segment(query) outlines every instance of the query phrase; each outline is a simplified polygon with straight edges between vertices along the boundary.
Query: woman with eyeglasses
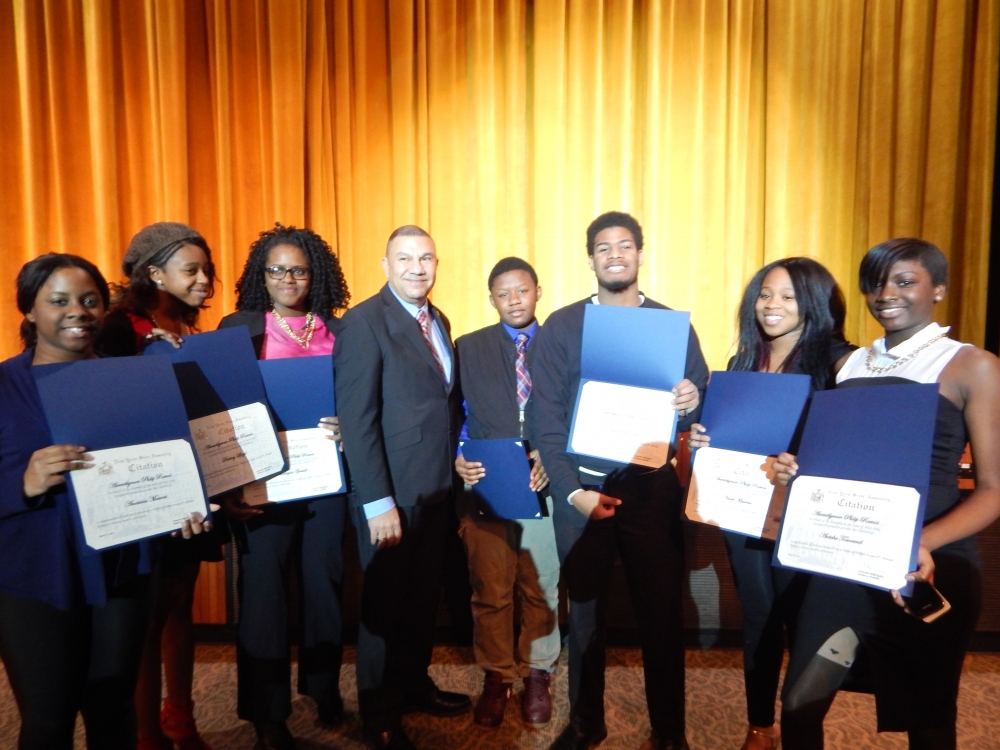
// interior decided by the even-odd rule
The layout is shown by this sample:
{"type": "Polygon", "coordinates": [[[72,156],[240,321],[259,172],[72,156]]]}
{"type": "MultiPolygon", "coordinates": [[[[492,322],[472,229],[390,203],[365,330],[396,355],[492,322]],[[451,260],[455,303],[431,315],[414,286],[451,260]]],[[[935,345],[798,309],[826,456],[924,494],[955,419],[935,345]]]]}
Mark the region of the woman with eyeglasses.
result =
{"type": "MultiPolygon", "coordinates": [[[[150,342],[163,338],[180,347],[184,336],[198,332],[197,317],[214,290],[215,273],[208,244],[194,228],[179,222],[158,222],[144,227],[132,238],[121,265],[128,282],[117,289],[97,348],[107,356],[139,355],[150,342]]],[[[194,633],[192,614],[195,586],[202,561],[221,561],[221,533],[202,536],[196,544],[183,544],[175,540],[166,540],[162,549],[159,584],[136,694],[140,750],[170,750],[175,744],[183,750],[212,750],[200,737],[193,716],[192,688],[194,664],[194,633]],[[161,661],[166,683],[166,695],[161,704],[161,661]]]]}
{"type": "MultiPolygon", "coordinates": [[[[319,721],[333,726],[343,719],[343,704],[338,687],[342,657],[341,624],[342,540],[346,516],[346,494],[252,508],[244,505],[238,491],[226,497],[222,505],[235,523],[239,554],[240,616],[237,657],[239,718],[253,722],[261,748],[285,750],[296,746],[286,722],[291,713],[288,573],[294,569],[300,577],[299,608],[298,691],[316,700],[319,721]]],[[[254,242],[237,287],[237,312],[222,319],[220,328],[247,325],[259,359],[331,355],[340,323],[333,313],[346,308],[350,295],[339,262],[329,245],[312,230],[277,224],[254,242]]],[[[339,439],[335,416],[321,420],[333,439],[339,439]]]]}

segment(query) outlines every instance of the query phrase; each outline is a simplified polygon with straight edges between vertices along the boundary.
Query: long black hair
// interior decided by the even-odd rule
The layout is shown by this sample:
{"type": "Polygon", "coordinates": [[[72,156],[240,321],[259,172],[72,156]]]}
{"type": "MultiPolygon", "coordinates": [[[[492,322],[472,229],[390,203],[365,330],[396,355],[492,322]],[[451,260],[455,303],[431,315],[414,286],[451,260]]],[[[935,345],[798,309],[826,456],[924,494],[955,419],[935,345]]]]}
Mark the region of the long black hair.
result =
{"type": "MultiPolygon", "coordinates": [[[[216,275],[210,249],[206,241],[200,235],[171,243],[154,254],[149,260],[134,267],[125,285],[115,285],[112,303],[117,308],[148,317],[150,311],[157,307],[159,300],[158,288],[151,278],[149,271],[150,267],[164,268],[176,252],[186,245],[191,245],[201,248],[206,255],[208,262],[205,272],[209,280],[207,299],[214,296],[216,275]]],[[[205,306],[193,307],[175,298],[174,302],[176,310],[180,311],[180,320],[189,327],[193,328],[199,313],[205,306]]]]}
{"type": "Polygon", "coordinates": [[[836,281],[826,268],[816,261],[806,257],[790,257],[773,262],[760,269],[749,282],[741,300],[738,316],[739,329],[738,348],[730,369],[734,370],[759,371],[767,368],[770,361],[770,343],[763,334],[757,321],[755,307],[765,278],[770,271],[780,267],[787,271],[792,283],[803,329],[798,341],[783,363],[782,372],[788,372],[797,365],[802,372],[811,376],[815,389],[825,388],[830,375],[830,351],[832,339],[845,340],[843,331],[846,309],[843,295],[836,281]]]}
{"type": "MultiPolygon", "coordinates": [[[[78,268],[84,270],[93,280],[101,296],[106,311],[110,304],[110,293],[108,284],[98,268],[91,262],[81,257],[69,254],[48,253],[35,258],[24,265],[20,270],[16,279],[16,302],[18,309],[23,315],[27,315],[33,308],[38,294],[52,273],[63,268],[78,268]]],[[[35,324],[24,318],[20,325],[20,334],[25,350],[35,346],[37,342],[37,332],[35,324]]]]}
{"type": "Polygon", "coordinates": [[[236,285],[237,293],[236,309],[241,311],[264,312],[270,308],[271,302],[265,283],[265,271],[269,251],[278,245],[287,244],[299,248],[306,256],[311,267],[310,290],[306,300],[307,311],[330,317],[335,311],[345,309],[350,299],[349,290],[337,257],[327,242],[310,229],[287,226],[276,223],[273,229],[261,232],[258,239],[253,243],[242,274],[236,285]]]}

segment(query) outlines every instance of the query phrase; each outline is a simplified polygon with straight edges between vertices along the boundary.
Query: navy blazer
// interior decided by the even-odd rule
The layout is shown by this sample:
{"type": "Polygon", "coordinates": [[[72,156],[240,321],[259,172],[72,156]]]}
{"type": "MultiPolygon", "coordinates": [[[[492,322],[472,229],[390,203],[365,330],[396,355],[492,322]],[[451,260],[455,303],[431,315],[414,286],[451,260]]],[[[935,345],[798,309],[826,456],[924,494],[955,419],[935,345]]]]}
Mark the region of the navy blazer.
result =
{"type": "Polygon", "coordinates": [[[75,499],[68,484],[57,485],[40,497],[26,498],[23,491],[23,476],[34,452],[53,444],[31,368],[34,349],[0,363],[0,587],[12,594],[37,599],[63,610],[82,603],[101,605],[106,602],[109,588],[151,570],[149,542],[137,543],[102,552],[85,547],[74,507],[75,499]]]}
{"type": "MultiPolygon", "coordinates": [[[[452,382],[445,381],[415,320],[385,285],[380,292],[347,311],[342,319],[343,326],[336,338],[334,359],[336,403],[352,487],[351,504],[356,507],[391,495],[398,506],[426,505],[444,501],[451,495],[457,480],[453,466],[462,419],[462,395],[457,383],[460,370],[457,354],[452,346],[452,382]]],[[[430,304],[430,313],[440,326],[450,347],[450,323],[437,308],[430,304]]]]}

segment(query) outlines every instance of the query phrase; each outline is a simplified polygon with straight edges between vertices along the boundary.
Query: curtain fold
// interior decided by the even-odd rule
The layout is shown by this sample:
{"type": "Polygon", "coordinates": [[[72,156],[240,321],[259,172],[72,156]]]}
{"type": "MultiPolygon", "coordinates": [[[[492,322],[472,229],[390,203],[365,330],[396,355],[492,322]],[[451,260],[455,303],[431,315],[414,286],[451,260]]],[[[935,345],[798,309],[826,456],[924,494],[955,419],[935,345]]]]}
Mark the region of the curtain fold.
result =
{"type": "MultiPolygon", "coordinates": [[[[537,267],[544,288],[541,315],[594,290],[585,250],[585,227],[602,210],[624,209],[638,216],[647,238],[641,288],[673,308],[690,310],[711,366],[723,367],[733,346],[738,299],[749,276],[765,262],[790,255],[809,255],[829,266],[849,297],[848,337],[863,344],[878,334],[856,289],[856,266],[868,246],[893,236],[918,235],[941,245],[953,265],[949,296],[939,315],[964,341],[983,342],[1000,40],[999,4],[990,0],[864,0],[824,3],[805,0],[220,0],[0,0],[0,85],[9,109],[0,122],[0,217],[8,279],[29,258],[49,250],[91,257],[115,281],[129,237],[157,219],[187,221],[203,232],[212,247],[222,282],[201,324],[207,330],[234,307],[234,288],[252,240],[275,222],[312,226],[338,251],[356,302],[374,293],[384,280],[379,262],[388,233],[400,223],[420,223],[436,237],[441,263],[434,296],[460,334],[494,321],[484,282],[493,263],[505,255],[522,255],[537,267]]],[[[15,324],[0,329],[0,356],[18,351],[15,324]]],[[[16,320],[12,284],[0,285],[0,305],[16,320]]]]}

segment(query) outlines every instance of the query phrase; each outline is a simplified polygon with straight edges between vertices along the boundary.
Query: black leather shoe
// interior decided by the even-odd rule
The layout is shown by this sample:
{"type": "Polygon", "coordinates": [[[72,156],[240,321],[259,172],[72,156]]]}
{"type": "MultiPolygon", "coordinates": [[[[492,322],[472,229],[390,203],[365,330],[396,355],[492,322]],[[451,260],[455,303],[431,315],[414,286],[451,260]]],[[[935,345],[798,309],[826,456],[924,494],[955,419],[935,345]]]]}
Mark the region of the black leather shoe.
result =
{"type": "Polygon", "coordinates": [[[401,728],[393,730],[386,730],[379,732],[373,731],[368,729],[364,730],[364,738],[367,745],[375,750],[417,750],[416,746],[412,743],[401,728]]]}
{"type": "Polygon", "coordinates": [[[254,726],[258,739],[254,750],[296,750],[296,742],[285,722],[254,722],[254,726]]]}
{"type": "Polygon", "coordinates": [[[600,744],[607,736],[606,726],[602,725],[597,731],[586,731],[571,723],[563,731],[551,745],[549,750],[587,750],[600,744]]]}
{"type": "Polygon", "coordinates": [[[332,690],[323,694],[321,698],[317,701],[317,717],[320,722],[327,725],[337,725],[343,722],[344,718],[344,704],[338,690],[332,690]]]}
{"type": "Polygon", "coordinates": [[[690,750],[689,746],[685,739],[675,740],[665,740],[660,737],[654,732],[646,743],[645,742],[639,750],[690,750]]]}
{"type": "Polygon", "coordinates": [[[463,694],[441,690],[435,687],[419,695],[410,697],[405,706],[404,712],[421,712],[438,717],[449,717],[461,715],[470,710],[472,704],[469,696],[463,694]]]}

